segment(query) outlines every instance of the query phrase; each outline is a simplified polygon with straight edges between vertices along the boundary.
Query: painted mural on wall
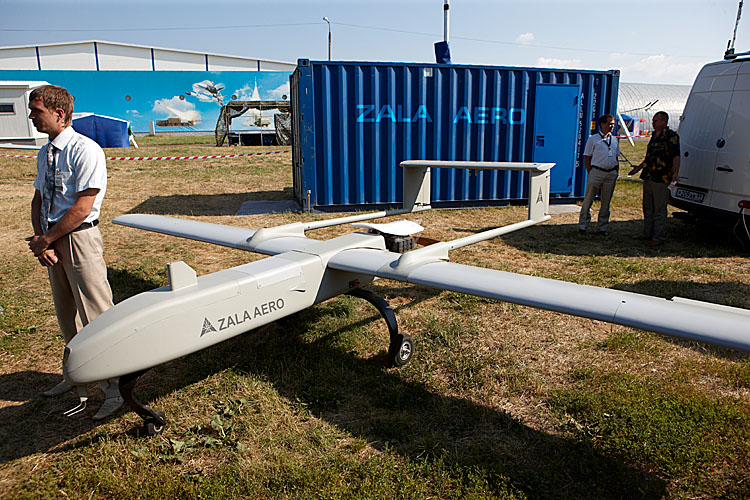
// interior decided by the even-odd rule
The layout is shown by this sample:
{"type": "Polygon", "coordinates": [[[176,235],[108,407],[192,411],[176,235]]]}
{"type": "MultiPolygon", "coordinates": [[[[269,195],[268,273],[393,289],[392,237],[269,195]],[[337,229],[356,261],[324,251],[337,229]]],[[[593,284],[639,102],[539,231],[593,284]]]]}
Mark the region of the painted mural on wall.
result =
{"type": "MultiPolygon", "coordinates": [[[[289,72],[227,71],[222,72],[194,71],[0,71],[0,80],[33,81],[44,81],[65,87],[75,98],[75,111],[93,113],[128,120],[135,132],[149,132],[149,121],[155,122],[157,131],[214,131],[221,107],[228,100],[289,100],[289,72]]],[[[273,127],[272,112],[250,111],[232,122],[232,130],[267,130],[273,127]]]]}

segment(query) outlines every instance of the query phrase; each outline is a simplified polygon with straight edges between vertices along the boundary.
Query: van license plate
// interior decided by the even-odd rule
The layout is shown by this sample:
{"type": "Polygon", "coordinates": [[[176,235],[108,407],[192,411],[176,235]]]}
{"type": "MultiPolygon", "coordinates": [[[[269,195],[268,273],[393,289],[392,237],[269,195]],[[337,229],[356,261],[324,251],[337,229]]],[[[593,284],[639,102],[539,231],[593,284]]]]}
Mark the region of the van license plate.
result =
{"type": "Polygon", "coordinates": [[[687,190],[683,188],[677,188],[675,191],[675,197],[690,201],[692,202],[701,203],[703,202],[705,195],[704,193],[687,190]]]}

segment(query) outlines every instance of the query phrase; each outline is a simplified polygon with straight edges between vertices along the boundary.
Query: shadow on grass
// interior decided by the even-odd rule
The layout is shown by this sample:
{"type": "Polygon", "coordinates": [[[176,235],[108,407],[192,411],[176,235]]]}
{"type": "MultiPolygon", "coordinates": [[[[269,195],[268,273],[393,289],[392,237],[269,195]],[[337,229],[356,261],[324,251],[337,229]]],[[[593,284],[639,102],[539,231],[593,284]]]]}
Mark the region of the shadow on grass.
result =
{"type": "MultiPolygon", "coordinates": [[[[42,392],[56,385],[62,379],[60,374],[26,371],[0,375],[0,400],[20,402],[24,404],[0,408],[0,463],[43,451],[53,449],[58,445],[90,430],[96,426],[91,419],[93,413],[103,401],[103,393],[98,389],[96,384],[89,384],[89,399],[87,409],[78,416],[70,417],[62,416],[63,412],[77,405],[79,401],[76,391],[70,391],[58,397],[46,398],[42,396],[42,392]]],[[[108,278],[113,292],[114,302],[118,303],[136,294],[159,287],[158,283],[144,278],[125,270],[108,267],[108,278]]]]}
{"type": "Polygon", "coordinates": [[[154,196],[134,207],[126,213],[141,213],[165,215],[219,216],[236,214],[244,201],[271,201],[294,200],[293,187],[288,187],[280,191],[257,191],[251,192],[208,195],[176,195],[154,196]]]}
{"type": "MultiPolygon", "coordinates": [[[[211,348],[160,366],[145,376],[137,391],[139,398],[146,403],[228,368],[260,377],[273,383],[277,391],[292,403],[302,402],[318,417],[380,449],[387,449],[412,460],[444,460],[459,467],[476,468],[486,471],[489,477],[507,477],[531,498],[662,498],[666,491],[666,482],[630,466],[616,457],[604,456],[589,442],[558,437],[528,427],[508,413],[465,399],[435,393],[422,383],[404,380],[400,370],[385,368],[386,337],[380,353],[368,359],[357,357],[339,341],[373,321],[382,321],[376,313],[338,328],[322,332],[313,340],[305,340],[324,321],[341,314],[342,305],[334,300],[306,310],[246,335],[242,335],[211,348]]],[[[90,418],[64,419],[58,412],[76,399],[71,393],[65,396],[65,404],[37,397],[28,386],[45,386],[57,379],[48,374],[25,372],[6,376],[0,383],[7,399],[17,401],[32,399],[23,405],[0,410],[0,421],[7,422],[3,430],[11,438],[2,440],[0,456],[5,461],[43,451],[64,452],[98,440],[114,438],[102,436],[57,446],[93,428],[90,418]],[[43,433],[30,431],[28,422],[39,422],[39,413],[47,415],[43,433]]],[[[431,296],[428,292],[402,307],[408,307],[431,296]]],[[[419,351],[419,338],[417,334],[417,357],[429,355],[419,351]]],[[[129,436],[136,435],[137,429],[125,432],[129,436]]]]}
{"type": "MultiPolygon", "coordinates": [[[[44,398],[42,392],[56,385],[61,379],[61,375],[31,371],[26,371],[0,375],[0,399],[23,403],[16,405],[0,408],[0,464],[39,452],[47,451],[64,442],[89,431],[95,426],[91,418],[92,412],[86,411],[87,418],[74,417],[70,418],[63,416],[63,412],[76,406],[79,402],[76,392],[71,391],[55,398],[44,398]]],[[[89,401],[89,408],[103,402],[103,393],[98,394],[94,393],[89,401]]]]}
{"type": "MultiPolygon", "coordinates": [[[[383,350],[372,358],[362,359],[340,348],[338,340],[379,317],[372,316],[330,332],[314,341],[306,341],[299,335],[281,335],[285,331],[304,331],[314,328],[326,316],[338,313],[333,305],[324,304],[281,321],[253,338],[254,348],[226,348],[238,354],[232,366],[271,381],[279,392],[290,401],[301,401],[317,416],[380,449],[389,449],[414,461],[443,459],[463,467],[477,467],[486,471],[489,477],[505,476],[532,498],[659,498],[665,493],[665,482],[631,467],[616,458],[604,456],[596,452],[591,443],[557,437],[528,427],[509,414],[465,399],[437,394],[420,382],[406,381],[397,369],[384,368],[387,339],[383,339],[383,350]],[[295,359],[292,367],[288,357],[295,359]]],[[[210,366],[216,355],[203,357],[206,376],[222,366],[210,366]]],[[[419,350],[420,335],[416,335],[417,357],[430,355],[419,350]]]]}
{"type": "Polygon", "coordinates": [[[145,279],[127,270],[107,267],[107,276],[113,295],[113,302],[117,304],[128,298],[140,293],[158,288],[163,285],[151,279],[145,279]]]}
{"type": "MultiPolygon", "coordinates": [[[[41,452],[53,450],[59,445],[91,430],[97,425],[90,419],[94,412],[103,401],[103,395],[96,384],[89,384],[89,407],[77,417],[63,417],[63,412],[77,405],[79,401],[75,390],[54,398],[44,398],[42,392],[56,385],[62,379],[60,374],[26,371],[0,375],[0,399],[24,404],[0,408],[0,463],[41,452]]],[[[265,349],[254,345],[255,331],[250,331],[234,339],[197,353],[162,365],[147,373],[139,380],[135,392],[137,398],[146,404],[162,396],[199,381],[214,373],[234,364],[233,357],[221,354],[225,348],[231,350],[240,345],[242,349],[265,349]],[[227,360],[226,364],[216,365],[215,355],[227,360]],[[165,373],[174,375],[175,369],[179,374],[176,380],[167,376],[165,381],[165,373]],[[197,364],[198,372],[192,371],[197,364]]],[[[108,268],[108,277],[117,303],[139,293],[159,287],[158,283],[138,276],[125,270],[108,268]]],[[[424,289],[409,289],[406,294],[412,299],[409,303],[393,309],[396,311],[413,306],[442,292],[438,290],[424,289]]],[[[374,314],[352,325],[367,324],[380,318],[373,307],[374,314]]],[[[327,309],[312,308],[310,314],[316,317],[326,314],[327,309]]],[[[141,427],[130,430],[129,434],[137,435],[141,427]]],[[[130,410],[125,406],[114,418],[130,410]]],[[[384,287],[381,290],[397,293],[396,289],[384,287]]],[[[275,325],[257,330],[276,329],[275,325]]],[[[382,353],[382,365],[387,361],[382,353]]]]}
{"type": "MultiPolygon", "coordinates": [[[[596,234],[595,213],[587,235],[579,235],[577,224],[543,224],[505,235],[500,237],[505,243],[523,251],[575,256],[590,255],[607,255],[621,257],[666,257],[677,256],[686,258],[697,257],[747,257],[748,251],[728,229],[685,221],[679,218],[669,217],[668,222],[668,241],[661,247],[649,247],[642,241],[635,239],[642,231],[642,220],[610,222],[607,238],[596,234]]],[[[489,228],[478,230],[456,229],[460,231],[478,232],[489,228]]]]}

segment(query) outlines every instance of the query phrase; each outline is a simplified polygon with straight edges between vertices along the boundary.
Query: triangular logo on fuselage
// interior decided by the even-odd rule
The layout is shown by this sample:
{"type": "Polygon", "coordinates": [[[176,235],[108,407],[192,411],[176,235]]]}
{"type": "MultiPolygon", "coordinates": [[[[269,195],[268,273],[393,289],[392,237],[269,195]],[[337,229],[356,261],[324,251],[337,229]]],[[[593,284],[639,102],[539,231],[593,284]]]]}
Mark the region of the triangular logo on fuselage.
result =
{"type": "Polygon", "coordinates": [[[204,318],[204,322],[202,327],[201,336],[200,334],[201,337],[206,334],[217,331],[207,318],[204,318]]]}

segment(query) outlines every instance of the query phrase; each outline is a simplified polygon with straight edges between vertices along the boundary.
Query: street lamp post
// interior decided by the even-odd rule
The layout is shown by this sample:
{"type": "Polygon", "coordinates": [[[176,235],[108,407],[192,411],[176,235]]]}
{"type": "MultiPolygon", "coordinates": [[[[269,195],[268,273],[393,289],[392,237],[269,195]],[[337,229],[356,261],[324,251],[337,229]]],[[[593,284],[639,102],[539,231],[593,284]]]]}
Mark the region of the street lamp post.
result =
{"type": "Polygon", "coordinates": [[[331,59],[331,47],[332,41],[331,28],[331,24],[329,20],[326,16],[325,17],[324,15],[323,20],[328,23],[328,58],[329,62],[331,59]]]}

